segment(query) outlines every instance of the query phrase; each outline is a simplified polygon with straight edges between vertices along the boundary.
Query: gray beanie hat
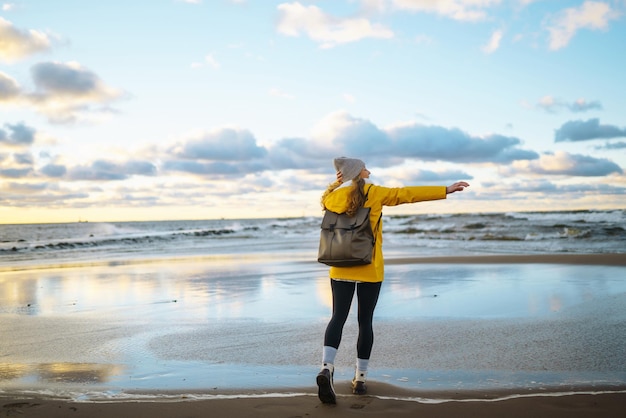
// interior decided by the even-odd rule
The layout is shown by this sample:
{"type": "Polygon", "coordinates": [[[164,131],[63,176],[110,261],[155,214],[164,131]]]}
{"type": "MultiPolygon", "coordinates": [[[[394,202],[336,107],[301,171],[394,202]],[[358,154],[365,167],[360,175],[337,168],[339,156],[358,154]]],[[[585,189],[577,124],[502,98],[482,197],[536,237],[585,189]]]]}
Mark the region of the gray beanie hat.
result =
{"type": "Polygon", "coordinates": [[[359,176],[360,172],[365,168],[365,164],[362,160],[358,159],[344,157],[334,158],[334,166],[336,170],[341,172],[344,182],[350,181],[359,176]]]}

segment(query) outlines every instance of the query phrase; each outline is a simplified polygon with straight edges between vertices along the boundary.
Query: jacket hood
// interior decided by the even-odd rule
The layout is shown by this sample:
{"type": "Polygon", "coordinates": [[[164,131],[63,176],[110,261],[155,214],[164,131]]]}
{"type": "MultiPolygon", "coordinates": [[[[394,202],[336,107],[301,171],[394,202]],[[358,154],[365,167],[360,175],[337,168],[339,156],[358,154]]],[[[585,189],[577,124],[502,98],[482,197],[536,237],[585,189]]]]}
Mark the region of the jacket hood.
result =
{"type": "MultiPolygon", "coordinates": [[[[352,188],[350,183],[346,184],[348,185],[343,185],[335,190],[326,197],[323,203],[324,203],[325,208],[334,212],[341,213],[345,212],[348,207],[348,197],[350,192],[352,188]]],[[[367,184],[366,183],[365,188],[366,192],[368,188],[372,186],[367,184]]]]}

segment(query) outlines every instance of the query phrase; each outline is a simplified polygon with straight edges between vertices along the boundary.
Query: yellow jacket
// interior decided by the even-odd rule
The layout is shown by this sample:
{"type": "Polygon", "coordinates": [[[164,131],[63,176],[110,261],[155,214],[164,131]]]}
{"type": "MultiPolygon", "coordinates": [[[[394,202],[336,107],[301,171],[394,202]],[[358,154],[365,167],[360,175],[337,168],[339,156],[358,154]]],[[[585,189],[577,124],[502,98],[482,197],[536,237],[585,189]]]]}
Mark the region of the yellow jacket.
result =
{"type": "MultiPolygon", "coordinates": [[[[382,282],[384,278],[384,262],[382,250],[382,221],[377,225],[383,206],[391,206],[422,201],[446,199],[446,186],[415,186],[396,188],[389,188],[366,183],[365,188],[368,198],[364,205],[370,208],[370,221],[375,237],[375,246],[371,264],[362,266],[344,267],[331,267],[329,273],[330,278],[367,282],[382,282]]],[[[348,197],[351,187],[343,187],[335,190],[326,197],[323,202],[325,208],[338,213],[343,213],[347,210],[348,197]]]]}

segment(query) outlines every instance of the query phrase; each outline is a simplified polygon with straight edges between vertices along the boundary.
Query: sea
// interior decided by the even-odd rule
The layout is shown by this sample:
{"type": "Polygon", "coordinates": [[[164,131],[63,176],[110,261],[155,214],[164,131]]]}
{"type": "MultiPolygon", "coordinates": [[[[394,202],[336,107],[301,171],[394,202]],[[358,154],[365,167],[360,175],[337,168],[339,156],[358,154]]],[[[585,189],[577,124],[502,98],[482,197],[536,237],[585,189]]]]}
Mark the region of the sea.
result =
{"type": "MultiPolygon", "coordinates": [[[[151,222],[77,222],[73,223],[0,225],[0,394],[41,395],[87,401],[105,399],[163,399],[163,390],[189,397],[214,396],[214,388],[243,397],[251,389],[279,388],[279,394],[296,389],[313,393],[324,329],[332,307],[327,267],[316,263],[321,221],[321,216],[265,219],[178,220],[151,222]]],[[[625,389],[626,379],[624,327],[626,323],[624,266],[606,265],[389,263],[376,313],[378,342],[371,379],[412,390],[509,390],[521,397],[533,390],[625,389]]],[[[586,210],[580,211],[383,215],[384,258],[525,254],[626,254],[626,210],[586,210]]],[[[349,382],[353,373],[356,317],[346,328],[334,375],[340,382],[349,382]]]]}
{"type": "MultiPolygon", "coordinates": [[[[0,268],[4,270],[20,269],[40,265],[60,265],[70,263],[109,263],[117,261],[190,257],[238,255],[283,257],[292,259],[316,261],[321,217],[255,219],[181,220],[137,222],[77,222],[73,223],[0,225],[0,268]]],[[[452,256],[459,255],[572,253],[578,254],[626,253],[626,210],[580,210],[576,211],[437,214],[385,215],[383,219],[384,240],[383,249],[386,257],[452,256]]]]}

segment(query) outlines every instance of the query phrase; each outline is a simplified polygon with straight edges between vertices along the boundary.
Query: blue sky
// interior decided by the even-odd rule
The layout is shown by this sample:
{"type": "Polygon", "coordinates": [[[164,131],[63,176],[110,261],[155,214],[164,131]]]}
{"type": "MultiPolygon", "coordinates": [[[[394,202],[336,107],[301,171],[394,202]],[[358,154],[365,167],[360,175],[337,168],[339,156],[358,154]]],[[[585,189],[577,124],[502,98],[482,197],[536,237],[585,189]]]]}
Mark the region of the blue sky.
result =
{"type": "Polygon", "coordinates": [[[270,217],[320,215],[319,195],[333,178],[332,157],[359,157],[367,163],[375,183],[390,186],[447,184],[466,179],[472,187],[444,202],[431,202],[389,209],[386,213],[422,213],[600,209],[626,208],[626,54],[626,1],[496,0],[324,0],[310,1],[196,0],[72,1],[19,0],[0,3],[0,223],[43,222],[270,217]]]}

